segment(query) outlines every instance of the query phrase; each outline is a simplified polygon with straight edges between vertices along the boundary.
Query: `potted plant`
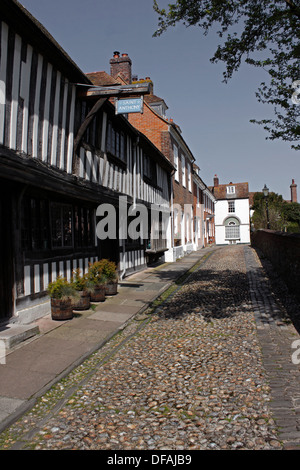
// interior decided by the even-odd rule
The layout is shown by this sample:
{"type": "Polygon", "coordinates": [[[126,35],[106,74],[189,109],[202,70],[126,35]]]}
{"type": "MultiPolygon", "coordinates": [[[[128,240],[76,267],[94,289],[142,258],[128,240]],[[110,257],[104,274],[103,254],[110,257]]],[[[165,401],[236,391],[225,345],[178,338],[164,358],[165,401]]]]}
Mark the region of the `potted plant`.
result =
{"type": "Polygon", "coordinates": [[[90,294],[89,283],[87,275],[81,275],[81,270],[78,268],[73,271],[72,284],[75,290],[78,295],[78,298],[74,300],[73,307],[74,310],[88,310],[90,307],[90,294]]]}
{"type": "Polygon", "coordinates": [[[67,320],[73,318],[73,307],[72,303],[75,296],[75,290],[73,285],[64,278],[58,276],[56,280],[50,283],[49,283],[47,291],[51,299],[51,315],[53,320],[67,320]]]}
{"type": "Polygon", "coordinates": [[[114,262],[107,259],[103,259],[99,261],[99,265],[101,266],[103,275],[105,279],[105,285],[106,295],[113,295],[117,294],[118,278],[117,268],[115,263],[114,262]]]}
{"type": "Polygon", "coordinates": [[[87,275],[88,282],[91,287],[90,298],[92,302],[100,302],[105,300],[105,279],[104,275],[102,271],[102,266],[99,261],[89,265],[89,269],[87,275]]]}

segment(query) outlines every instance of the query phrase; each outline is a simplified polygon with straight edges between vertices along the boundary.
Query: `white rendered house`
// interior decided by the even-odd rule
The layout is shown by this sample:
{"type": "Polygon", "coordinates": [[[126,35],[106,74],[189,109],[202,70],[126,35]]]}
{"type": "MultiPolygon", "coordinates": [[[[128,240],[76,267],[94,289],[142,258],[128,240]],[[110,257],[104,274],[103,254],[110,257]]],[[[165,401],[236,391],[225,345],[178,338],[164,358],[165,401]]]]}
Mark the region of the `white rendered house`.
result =
{"type": "Polygon", "coordinates": [[[236,244],[239,243],[246,244],[250,243],[250,219],[249,196],[249,192],[248,183],[238,183],[220,184],[216,175],[214,181],[214,186],[210,188],[216,198],[215,211],[215,235],[216,245],[236,244]]]}

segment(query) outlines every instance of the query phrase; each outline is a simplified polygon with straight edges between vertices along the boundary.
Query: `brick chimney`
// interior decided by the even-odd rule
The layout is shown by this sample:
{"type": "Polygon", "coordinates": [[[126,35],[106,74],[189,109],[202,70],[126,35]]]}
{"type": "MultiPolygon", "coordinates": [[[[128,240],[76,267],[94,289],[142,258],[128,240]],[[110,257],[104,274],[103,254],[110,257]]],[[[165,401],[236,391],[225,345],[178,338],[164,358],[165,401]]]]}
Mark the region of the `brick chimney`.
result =
{"type": "Polygon", "coordinates": [[[216,174],[214,177],[213,183],[214,181],[214,187],[218,187],[219,185],[219,179],[216,174]]]}
{"type": "Polygon", "coordinates": [[[290,185],[291,191],[291,202],[297,202],[297,183],[296,185],[293,178],[292,180],[292,184],[290,185]]]}
{"type": "Polygon", "coordinates": [[[112,59],[110,59],[110,74],[113,78],[117,78],[119,74],[128,84],[131,84],[132,78],[132,74],[131,69],[132,63],[127,53],[123,53],[120,57],[120,52],[116,51],[115,51],[112,59]]]}

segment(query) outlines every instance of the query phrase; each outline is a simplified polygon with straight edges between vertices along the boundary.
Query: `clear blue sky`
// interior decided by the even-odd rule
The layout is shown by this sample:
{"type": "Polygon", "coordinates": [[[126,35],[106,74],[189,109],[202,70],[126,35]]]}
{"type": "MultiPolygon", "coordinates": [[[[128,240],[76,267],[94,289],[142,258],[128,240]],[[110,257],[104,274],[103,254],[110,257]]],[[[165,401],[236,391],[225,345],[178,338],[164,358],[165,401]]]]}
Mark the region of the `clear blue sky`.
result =
{"type": "MultiPolygon", "coordinates": [[[[140,79],[148,76],[153,80],[155,94],[165,99],[169,108],[167,116],[173,119],[181,128],[183,136],[201,169],[201,177],[207,185],[212,185],[214,174],[218,175],[221,183],[248,181],[250,191],[260,191],[266,182],[270,190],[280,194],[286,199],[290,200],[290,185],[293,178],[299,186],[297,199],[300,203],[300,153],[290,149],[289,143],[266,140],[267,133],[262,127],[249,123],[250,119],[260,119],[272,116],[272,109],[257,102],[255,93],[260,83],[267,78],[261,70],[244,65],[228,84],[222,83],[223,64],[214,65],[209,61],[220,39],[212,33],[206,38],[198,27],[185,28],[182,24],[172,28],[158,38],[151,37],[157,28],[158,18],[152,7],[152,0],[21,0],[21,2],[48,30],[77,64],[84,73],[103,70],[110,72],[109,61],[115,50],[128,54],[132,61],[132,70],[140,79]]],[[[164,6],[169,2],[160,0],[159,4],[164,6]]]]}

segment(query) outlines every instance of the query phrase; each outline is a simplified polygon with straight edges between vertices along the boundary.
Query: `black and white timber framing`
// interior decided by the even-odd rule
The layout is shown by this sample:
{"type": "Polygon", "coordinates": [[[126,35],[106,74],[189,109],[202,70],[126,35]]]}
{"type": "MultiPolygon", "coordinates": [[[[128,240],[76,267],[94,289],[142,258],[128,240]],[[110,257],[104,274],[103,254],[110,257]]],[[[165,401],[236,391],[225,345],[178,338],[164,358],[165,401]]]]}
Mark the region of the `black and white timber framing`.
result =
{"type": "Polygon", "coordinates": [[[99,109],[79,139],[77,134],[100,96],[83,94],[81,85],[92,86],[85,75],[41,25],[15,0],[1,0],[0,7],[0,257],[0,322],[11,320],[26,322],[47,313],[49,309],[49,300],[46,294],[47,285],[59,275],[70,279],[73,270],[79,266],[84,273],[91,262],[104,257],[116,261],[121,276],[146,266],[149,256],[161,254],[166,248],[166,239],[154,240],[151,246],[151,231],[148,242],[140,240],[99,240],[96,235],[96,212],[99,204],[112,203],[119,214],[119,196],[126,196],[128,205],[135,203],[154,204],[168,212],[170,199],[170,180],[173,166],[148,139],[131,126],[125,116],[115,114],[114,105],[107,99],[103,100],[99,109]]]}

